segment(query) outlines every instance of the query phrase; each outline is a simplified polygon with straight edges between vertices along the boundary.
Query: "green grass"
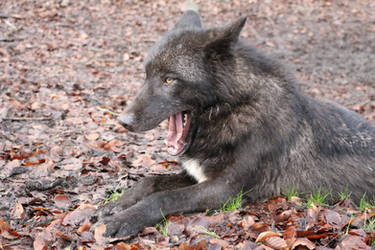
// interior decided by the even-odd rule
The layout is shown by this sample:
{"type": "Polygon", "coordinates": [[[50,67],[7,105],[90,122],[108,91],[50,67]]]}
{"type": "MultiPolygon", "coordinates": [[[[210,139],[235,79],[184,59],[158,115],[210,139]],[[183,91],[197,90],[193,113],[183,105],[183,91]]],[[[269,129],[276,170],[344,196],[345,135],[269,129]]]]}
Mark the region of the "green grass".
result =
{"type": "Polygon", "coordinates": [[[307,208],[311,208],[314,206],[312,205],[328,206],[328,204],[324,202],[328,197],[330,194],[330,192],[324,193],[322,193],[320,188],[319,188],[315,191],[313,191],[307,199],[307,208]]]}
{"type": "Polygon", "coordinates": [[[289,189],[287,193],[283,195],[288,199],[286,200],[290,200],[293,196],[294,197],[298,196],[298,191],[297,193],[296,189],[292,188],[290,189],[289,189]]]}
{"type": "Polygon", "coordinates": [[[114,202],[116,201],[124,194],[125,190],[126,189],[120,189],[119,190],[118,185],[114,190],[110,191],[110,195],[106,197],[104,204],[106,204],[110,202],[114,202]]]}
{"type": "Polygon", "coordinates": [[[201,232],[201,233],[211,236],[215,238],[220,239],[220,236],[216,234],[216,233],[217,232],[213,231],[214,232],[210,231],[204,227],[202,226],[200,226],[201,232]]]}
{"type": "Polygon", "coordinates": [[[372,218],[366,221],[365,219],[363,226],[361,227],[366,233],[370,233],[375,231],[375,218],[372,218]]]}
{"type": "Polygon", "coordinates": [[[345,200],[350,199],[350,197],[352,193],[348,191],[348,186],[346,186],[345,190],[342,192],[337,193],[339,194],[340,200],[345,200]]]}
{"type": "Polygon", "coordinates": [[[161,222],[156,225],[155,227],[165,238],[168,234],[168,228],[170,223],[169,223],[164,215],[164,214],[160,208],[160,210],[161,214],[163,218],[161,222]]]}
{"type": "Polygon", "coordinates": [[[360,203],[358,209],[362,212],[369,210],[375,210],[375,201],[373,200],[374,201],[369,201],[366,196],[366,194],[364,194],[360,200],[360,203]]]}
{"type": "Polygon", "coordinates": [[[235,197],[230,197],[228,201],[223,204],[221,208],[221,211],[226,212],[231,212],[237,209],[240,209],[242,206],[243,195],[244,195],[243,191],[241,190],[239,194],[235,197]]]}

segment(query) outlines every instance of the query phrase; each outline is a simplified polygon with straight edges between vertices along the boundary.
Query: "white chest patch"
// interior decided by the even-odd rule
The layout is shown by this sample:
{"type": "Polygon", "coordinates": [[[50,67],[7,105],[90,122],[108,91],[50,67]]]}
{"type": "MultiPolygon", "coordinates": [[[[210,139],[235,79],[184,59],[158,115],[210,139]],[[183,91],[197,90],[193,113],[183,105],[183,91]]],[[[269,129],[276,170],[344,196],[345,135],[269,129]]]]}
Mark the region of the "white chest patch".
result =
{"type": "Polygon", "coordinates": [[[202,169],[202,167],[197,160],[193,159],[189,159],[189,160],[183,162],[182,165],[184,169],[185,169],[190,176],[194,177],[195,180],[199,183],[203,182],[203,181],[207,180],[207,178],[204,173],[202,169]]]}

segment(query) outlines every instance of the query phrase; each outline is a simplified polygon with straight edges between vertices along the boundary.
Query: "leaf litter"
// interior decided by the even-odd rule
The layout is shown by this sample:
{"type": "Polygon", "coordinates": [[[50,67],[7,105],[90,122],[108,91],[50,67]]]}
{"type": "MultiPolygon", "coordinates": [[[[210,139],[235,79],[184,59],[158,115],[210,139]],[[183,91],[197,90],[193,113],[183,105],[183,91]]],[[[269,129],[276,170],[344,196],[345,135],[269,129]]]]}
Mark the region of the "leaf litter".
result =
{"type": "MultiPolygon", "coordinates": [[[[370,208],[360,210],[346,200],[329,207],[315,206],[306,209],[299,197],[276,197],[267,201],[247,205],[232,212],[198,213],[191,215],[174,215],[167,217],[168,229],[165,236],[154,227],[148,227],[134,238],[110,239],[103,237],[104,226],[94,228],[89,219],[115,186],[126,190],[143,177],[181,171],[179,163],[166,153],[163,141],[166,135],[165,123],[151,131],[140,134],[129,133],[115,121],[115,117],[132,101],[144,78],[143,61],[148,47],[173,25],[185,3],[181,1],[121,1],[117,0],[85,1],[20,0],[0,3],[0,166],[0,248],[43,249],[137,249],[141,248],[170,249],[370,249],[375,243],[375,234],[372,222],[374,210],[370,208]]],[[[249,14],[249,24],[242,35],[249,43],[273,54],[277,58],[288,62],[301,82],[301,86],[311,95],[337,102],[359,113],[375,124],[375,76],[374,31],[375,5],[370,1],[317,1],[305,0],[298,4],[293,1],[196,1],[206,26],[222,24],[243,14],[249,14]]]]}

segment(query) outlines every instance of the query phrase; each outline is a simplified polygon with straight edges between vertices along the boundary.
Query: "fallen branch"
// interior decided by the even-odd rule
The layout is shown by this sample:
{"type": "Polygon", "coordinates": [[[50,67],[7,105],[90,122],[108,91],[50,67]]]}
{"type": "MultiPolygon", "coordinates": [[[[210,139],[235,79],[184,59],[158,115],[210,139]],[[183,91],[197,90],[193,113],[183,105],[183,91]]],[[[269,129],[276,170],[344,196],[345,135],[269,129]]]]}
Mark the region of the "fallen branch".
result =
{"type": "Polygon", "coordinates": [[[101,111],[106,112],[114,116],[118,116],[121,114],[113,112],[107,109],[99,107],[96,108],[101,111]]]}

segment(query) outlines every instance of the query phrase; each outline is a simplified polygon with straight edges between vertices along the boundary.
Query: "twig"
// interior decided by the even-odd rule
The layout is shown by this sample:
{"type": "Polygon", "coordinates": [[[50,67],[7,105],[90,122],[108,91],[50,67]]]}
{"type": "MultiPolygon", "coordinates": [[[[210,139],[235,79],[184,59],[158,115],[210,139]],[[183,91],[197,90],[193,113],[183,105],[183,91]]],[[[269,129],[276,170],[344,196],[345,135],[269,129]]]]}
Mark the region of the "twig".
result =
{"type": "Polygon", "coordinates": [[[0,39],[1,42],[9,42],[10,43],[11,42],[22,41],[26,39],[22,38],[2,38],[4,39],[0,39]]]}
{"type": "Polygon", "coordinates": [[[21,15],[15,14],[9,14],[11,15],[4,14],[0,14],[0,18],[4,19],[8,18],[23,19],[25,18],[20,16],[21,15]]]}
{"type": "Polygon", "coordinates": [[[97,109],[101,111],[106,112],[114,116],[118,116],[121,114],[117,113],[116,113],[104,108],[102,108],[98,106],[97,109]]]}
{"type": "Polygon", "coordinates": [[[17,30],[17,27],[10,22],[11,21],[5,20],[3,21],[14,30],[17,30]]]}
{"type": "Polygon", "coordinates": [[[51,120],[54,118],[48,117],[5,117],[7,118],[3,118],[3,120],[18,121],[38,121],[47,120],[51,120]]]}

